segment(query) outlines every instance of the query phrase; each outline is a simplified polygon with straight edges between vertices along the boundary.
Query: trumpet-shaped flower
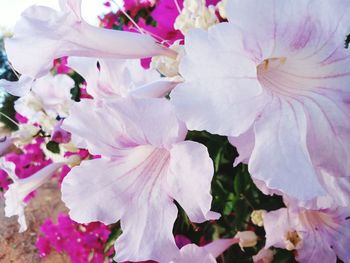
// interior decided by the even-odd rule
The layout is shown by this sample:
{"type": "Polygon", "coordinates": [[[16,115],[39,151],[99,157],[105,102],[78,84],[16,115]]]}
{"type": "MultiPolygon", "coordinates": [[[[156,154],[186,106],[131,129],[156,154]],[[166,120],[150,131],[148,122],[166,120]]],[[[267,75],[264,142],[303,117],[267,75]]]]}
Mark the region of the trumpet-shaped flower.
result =
{"type": "Polygon", "coordinates": [[[155,55],[166,55],[175,56],[174,52],[162,46],[149,36],[130,32],[125,32],[94,27],[85,22],[81,16],[81,9],[80,11],[81,0],[60,0],[61,10],[59,11],[43,6],[32,6],[25,10],[22,14],[21,20],[16,24],[14,32],[14,37],[5,41],[5,46],[8,57],[15,69],[29,77],[36,78],[45,75],[53,65],[53,60],[59,58],[66,56],[80,56],[93,57],[116,58],[138,58],[149,57],[155,55]]]}
{"type": "Polygon", "coordinates": [[[18,222],[20,225],[19,233],[25,231],[27,227],[24,211],[26,204],[24,200],[27,196],[29,194],[38,188],[50,178],[54,172],[63,166],[63,163],[53,163],[48,165],[37,172],[31,176],[27,178],[23,179],[18,178],[15,172],[15,164],[12,162],[6,161],[2,158],[0,159],[1,169],[7,172],[8,176],[12,179],[13,183],[9,185],[9,188],[4,195],[5,199],[5,215],[8,217],[14,216],[18,216],[18,222]]]}
{"type": "Polygon", "coordinates": [[[226,10],[228,21],[211,27],[208,32],[201,30],[192,30],[186,37],[185,50],[186,54],[180,65],[180,74],[185,78],[185,83],[178,85],[170,95],[179,116],[191,130],[203,130],[231,137],[231,141],[242,155],[238,161],[248,162],[249,170],[254,179],[264,182],[267,187],[304,201],[327,194],[320,180],[322,170],[333,176],[348,176],[347,170],[350,164],[350,130],[349,103],[350,95],[348,87],[350,81],[349,60],[350,56],[349,51],[344,48],[344,40],[349,31],[349,1],[341,0],[310,1],[298,0],[267,1],[251,0],[243,1],[233,0],[227,2],[226,10]]]}
{"type": "Polygon", "coordinates": [[[171,104],[165,99],[144,99],[122,98],[107,102],[101,107],[94,107],[94,101],[85,100],[73,106],[70,116],[63,123],[64,129],[86,140],[88,150],[93,154],[101,154],[102,158],[83,162],[66,176],[62,185],[62,197],[70,211],[71,219],[81,223],[99,221],[110,224],[120,220],[123,233],[116,241],[116,261],[139,261],[152,259],[162,262],[168,262],[175,257],[178,250],[172,234],[172,229],[178,211],[174,203],[175,199],[183,208],[192,222],[201,222],[219,218],[218,214],[210,211],[211,202],[210,187],[213,174],[213,165],[205,147],[197,142],[184,141],[187,131],[182,123],[177,118],[171,104]]]}
{"type": "Polygon", "coordinates": [[[52,76],[51,74],[47,74],[46,76],[39,78],[33,82],[32,87],[32,91],[23,96],[15,102],[15,108],[17,112],[29,119],[32,123],[38,120],[38,119],[42,113],[55,119],[57,116],[64,117],[68,116],[69,109],[73,101],[71,98],[71,90],[74,86],[74,82],[71,78],[66,75],[60,75],[52,76]]]}
{"type": "Polygon", "coordinates": [[[266,233],[266,248],[273,246],[290,250],[297,250],[297,262],[320,263],[333,263],[337,262],[337,256],[345,262],[350,262],[350,254],[348,247],[350,240],[350,222],[349,217],[350,213],[348,208],[343,208],[319,210],[300,210],[289,207],[266,213],[264,220],[264,226],[266,233]]]}
{"type": "Polygon", "coordinates": [[[160,74],[154,70],[145,70],[141,65],[139,60],[131,60],[101,59],[89,58],[71,57],[68,61],[68,65],[82,76],[87,83],[87,92],[97,100],[106,99],[110,99],[129,96],[130,95],[136,97],[162,97],[171,91],[178,83],[168,79],[160,78],[160,74]]]}

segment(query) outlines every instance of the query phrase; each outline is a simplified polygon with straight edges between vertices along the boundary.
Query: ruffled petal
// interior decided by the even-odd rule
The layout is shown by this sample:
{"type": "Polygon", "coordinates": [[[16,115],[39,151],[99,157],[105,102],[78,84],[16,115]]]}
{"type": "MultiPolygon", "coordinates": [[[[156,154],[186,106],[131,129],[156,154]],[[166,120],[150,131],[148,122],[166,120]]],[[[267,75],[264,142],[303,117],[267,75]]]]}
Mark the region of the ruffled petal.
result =
{"type": "Polygon", "coordinates": [[[182,122],[177,119],[174,108],[170,102],[166,99],[151,98],[143,99],[127,98],[129,99],[120,99],[107,105],[122,116],[123,120],[130,120],[144,133],[145,143],[160,147],[170,148],[172,144],[183,141],[186,138],[187,130],[182,122]]]}
{"type": "Polygon", "coordinates": [[[1,162],[2,169],[6,171],[13,181],[9,188],[4,195],[5,199],[5,213],[6,217],[18,216],[18,223],[20,224],[20,228],[19,232],[24,232],[27,228],[24,211],[26,204],[24,201],[25,197],[33,191],[40,187],[43,184],[51,177],[54,172],[63,166],[63,163],[53,163],[43,168],[31,176],[27,178],[23,179],[19,179],[15,174],[15,166],[9,162],[5,162],[1,162]]]}
{"type": "Polygon", "coordinates": [[[321,94],[315,93],[310,95],[304,99],[304,106],[308,115],[308,147],[314,165],[327,172],[335,176],[348,176],[350,161],[350,112],[344,100],[347,97],[350,99],[350,96],[343,96],[345,98],[337,98],[338,96],[333,95],[328,92],[323,92],[326,94],[321,94]]]}
{"type": "Polygon", "coordinates": [[[240,32],[235,30],[228,23],[224,23],[211,27],[208,31],[192,30],[186,37],[185,51],[186,53],[181,62],[180,67],[180,73],[185,80],[185,84],[180,84],[170,93],[171,101],[175,106],[180,119],[182,119],[190,130],[206,130],[212,133],[217,134],[231,136],[238,136],[246,131],[251,125],[260,112],[268,99],[263,93],[262,89],[256,75],[256,65],[250,58],[246,56],[242,45],[242,41],[240,32]],[[227,43],[235,43],[235,45],[230,45],[227,43]]]}
{"type": "Polygon", "coordinates": [[[162,80],[155,81],[151,83],[147,84],[144,85],[134,89],[129,93],[131,97],[140,98],[159,98],[164,97],[168,94],[175,88],[177,84],[179,83],[174,81],[165,79],[160,79],[162,80]]]}
{"type": "Polygon", "coordinates": [[[178,250],[176,246],[172,232],[174,223],[177,216],[177,208],[170,198],[160,191],[152,191],[152,198],[147,198],[146,193],[140,195],[140,197],[133,204],[133,210],[131,213],[127,213],[122,217],[121,226],[124,233],[116,240],[115,247],[116,255],[113,259],[118,262],[133,261],[141,261],[151,259],[160,262],[167,262],[175,256],[178,250]]]}
{"type": "Polygon", "coordinates": [[[334,45],[343,46],[344,38],[349,32],[349,19],[347,15],[350,5],[348,1],[344,0],[327,0],[322,2],[315,0],[288,0],[284,1],[272,0],[268,0],[263,2],[258,0],[250,0],[242,2],[238,0],[228,1],[226,7],[226,11],[229,22],[240,29],[243,33],[245,37],[244,41],[246,49],[252,54],[256,60],[262,60],[271,57],[287,56],[285,48],[287,46],[291,52],[296,53],[303,57],[316,55],[326,58],[334,52],[334,45]],[[259,30],[256,29],[256,24],[260,25],[259,30]]]}
{"type": "Polygon", "coordinates": [[[175,199],[183,208],[191,221],[201,223],[207,220],[215,220],[219,218],[220,214],[210,211],[212,199],[210,192],[212,178],[214,173],[212,160],[210,158],[206,148],[202,145],[198,143],[189,141],[185,141],[174,145],[170,152],[171,157],[170,160],[169,173],[167,179],[167,184],[169,195],[175,199]]]}
{"type": "Polygon", "coordinates": [[[266,239],[265,248],[274,247],[281,248],[285,248],[284,238],[289,230],[292,226],[293,222],[290,222],[290,218],[288,216],[288,210],[285,208],[281,208],[281,209],[267,213],[264,217],[264,227],[266,234],[266,239]]]}
{"type": "Polygon", "coordinates": [[[229,238],[231,239],[219,239],[215,240],[208,244],[203,247],[206,251],[210,253],[214,258],[216,258],[222,254],[225,251],[232,245],[238,242],[240,240],[233,238],[229,238]]]}
{"type": "Polygon", "coordinates": [[[135,33],[99,28],[91,26],[81,19],[80,12],[80,1],[63,1],[65,7],[63,11],[57,11],[48,7],[38,6],[33,6],[25,10],[22,14],[21,20],[17,23],[14,32],[14,37],[5,41],[5,46],[8,57],[16,70],[33,78],[39,77],[47,73],[51,67],[54,59],[66,56],[79,56],[109,58],[139,58],[150,57],[154,55],[164,55],[175,56],[174,51],[164,47],[157,43],[150,36],[135,33]]]}
{"type": "Polygon", "coordinates": [[[188,244],[182,248],[179,254],[174,260],[170,261],[170,263],[185,263],[192,262],[211,263],[216,263],[215,257],[212,255],[202,247],[199,247],[195,244],[188,244]]]}
{"type": "Polygon", "coordinates": [[[248,163],[255,144],[255,137],[254,130],[255,129],[251,128],[249,130],[237,137],[228,137],[229,142],[234,146],[235,146],[239,154],[239,155],[235,160],[233,165],[236,166],[240,163],[244,163],[246,164],[248,163]]]}
{"type": "Polygon", "coordinates": [[[176,83],[160,80],[160,75],[156,71],[143,69],[139,60],[105,59],[84,58],[78,57],[70,57],[68,60],[68,65],[80,74],[84,78],[87,83],[87,92],[96,99],[109,99],[119,97],[125,97],[134,92],[134,97],[160,97],[174,87],[176,83]]]}
{"type": "Polygon", "coordinates": [[[121,220],[121,225],[123,233],[116,242],[116,261],[139,261],[152,259],[162,262],[166,262],[172,258],[177,250],[172,233],[172,228],[176,218],[177,210],[171,199],[163,190],[163,179],[167,170],[169,158],[169,153],[165,150],[161,150],[151,146],[140,146],[129,150],[125,149],[118,159],[114,160],[97,159],[83,162],[80,166],[73,169],[65,178],[62,185],[62,197],[70,211],[70,216],[75,220],[81,223],[85,223],[98,220],[108,224],[121,220]]]}
{"type": "Polygon", "coordinates": [[[337,258],[336,254],[330,246],[326,239],[320,235],[312,233],[304,233],[303,239],[302,248],[298,250],[298,255],[297,253],[296,259],[301,263],[318,263],[322,262],[327,263],[337,263],[337,258]]]}
{"type": "Polygon", "coordinates": [[[21,97],[28,93],[31,89],[34,83],[34,80],[30,77],[23,75],[21,75],[18,81],[8,81],[4,79],[1,79],[0,82],[0,87],[4,88],[6,92],[7,92],[12,95],[21,97]]]}
{"type": "Polygon", "coordinates": [[[307,126],[306,121],[306,117],[301,105],[297,102],[288,103],[276,97],[271,105],[267,106],[260,118],[255,124],[255,145],[249,163],[249,171],[254,178],[265,182],[267,187],[273,189],[278,190],[290,196],[303,201],[306,201],[319,196],[325,195],[325,192],[319,181],[317,173],[312,164],[308,152],[306,144],[306,133],[307,126]]]}

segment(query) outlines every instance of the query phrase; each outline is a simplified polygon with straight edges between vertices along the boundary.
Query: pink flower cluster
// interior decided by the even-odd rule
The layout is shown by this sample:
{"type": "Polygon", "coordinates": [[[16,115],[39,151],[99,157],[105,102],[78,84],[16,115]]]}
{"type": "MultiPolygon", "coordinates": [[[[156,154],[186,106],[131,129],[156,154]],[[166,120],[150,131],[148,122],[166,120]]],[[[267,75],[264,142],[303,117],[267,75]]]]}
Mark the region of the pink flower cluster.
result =
{"type": "Polygon", "coordinates": [[[70,257],[71,262],[75,263],[96,262],[94,263],[111,262],[108,258],[113,252],[113,248],[106,252],[104,251],[106,242],[110,234],[110,231],[108,227],[101,223],[79,224],[71,220],[68,215],[60,214],[57,220],[57,224],[53,223],[49,218],[40,228],[42,234],[38,237],[36,245],[38,249],[40,257],[47,257],[52,251],[56,251],[60,253],[64,253],[70,257]]]}
{"type": "MultiPolygon", "coordinates": [[[[24,179],[29,177],[37,172],[52,162],[51,160],[47,159],[41,148],[44,141],[42,138],[37,138],[34,143],[28,144],[24,146],[22,152],[12,152],[5,155],[4,157],[6,161],[13,162],[16,167],[15,172],[18,178],[24,179]]],[[[7,190],[9,185],[11,181],[8,175],[4,170],[0,170],[0,186],[2,189],[7,190]]],[[[28,197],[27,195],[26,201],[28,201],[36,194],[33,191],[28,197]]]]}

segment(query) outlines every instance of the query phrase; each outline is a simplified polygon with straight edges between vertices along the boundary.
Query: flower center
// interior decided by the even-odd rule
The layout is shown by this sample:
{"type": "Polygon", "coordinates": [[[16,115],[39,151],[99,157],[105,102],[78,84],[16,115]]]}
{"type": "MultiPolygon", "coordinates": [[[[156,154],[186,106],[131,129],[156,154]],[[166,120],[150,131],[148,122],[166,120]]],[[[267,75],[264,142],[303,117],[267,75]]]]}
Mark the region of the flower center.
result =
{"type": "Polygon", "coordinates": [[[273,58],[266,59],[260,63],[257,67],[257,76],[260,83],[264,89],[276,95],[288,96],[292,96],[302,95],[309,90],[315,80],[312,76],[315,66],[313,63],[305,63],[305,61],[299,61],[294,59],[283,57],[279,57],[273,58]]]}
{"type": "Polygon", "coordinates": [[[302,238],[298,233],[297,231],[288,231],[285,237],[285,239],[286,249],[290,251],[295,249],[299,248],[300,244],[302,240],[302,238]]]}

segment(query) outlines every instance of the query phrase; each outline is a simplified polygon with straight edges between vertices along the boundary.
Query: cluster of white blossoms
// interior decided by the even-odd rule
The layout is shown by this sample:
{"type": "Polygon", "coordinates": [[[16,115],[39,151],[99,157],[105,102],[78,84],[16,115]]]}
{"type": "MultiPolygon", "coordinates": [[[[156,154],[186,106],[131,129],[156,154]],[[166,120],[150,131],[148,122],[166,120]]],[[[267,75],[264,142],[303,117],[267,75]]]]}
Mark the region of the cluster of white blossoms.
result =
{"type": "Polygon", "coordinates": [[[190,29],[197,28],[207,29],[211,26],[219,22],[218,18],[215,13],[215,7],[212,5],[206,6],[206,0],[188,0],[184,2],[184,6],[176,20],[174,24],[174,28],[180,30],[183,34],[187,34],[190,29]]]}
{"type": "MultiPolygon", "coordinates": [[[[243,247],[254,246],[257,238],[253,232],[239,233],[233,238],[217,240],[203,247],[190,244],[178,250],[172,231],[178,211],[174,201],[182,207],[191,221],[197,223],[218,219],[221,215],[211,210],[211,182],[214,174],[213,163],[205,146],[193,141],[185,140],[188,130],[205,131],[227,137],[240,154],[233,164],[246,163],[255,185],[265,194],[282,196],[286,207],[275,211],[257,211],[251,216],[254,223],[266,229],[266,246],[254,258],[254,262],[271,262],[273,257],[270,246],[297,251],[296,259],[301,262],[336,263],[337,257],[346,262],[350,262],[350,62],[350,50],[344,48],[344,40],[350,32],[350,0],[224,0],[215,7],[206,5],[204,0],[186,0],[174,26],[184,34],[184,41],[175,43],[171,49],[157,42],[149,35],[93,27],[83,20],[80,10],[81,0],[60,0],[61,11],[41,6],[32,6],[25,11],[16,26],[13,37],[6,40],[5,47],[9,60],[21,76],[18,82],[1,82],[8,92],[21,97],[16,103],[16,110],[33,123],[46,123],[45,129],[49,133],[53,131],[56,115],[63,119],[62,128],[71,133],[73,145],[102,157],[91,160],[66,160],[74,167],[64,180],[62,186],[62,198],[68,208],[72,219],[81,223],[99,221],[109,225],[119,221],[123,232],[115,244],[115,260],[119,262],[153,260],[163,263],[211,262],[232,244],[239,244],[243,247]],[[50,70],[53,59],[69,56],[68,65],[81,75],[87,83],[87,92],[93,97],[76,102],[70,100],[70,90],[75,83],[67,76],[52,76],[50,70]],[[146,70],[140,66],[139,59],[153,57],[152,68],[146,70]],[[227,20],[220,22],[217,11],[227,20]]],[[[26,181],[18,180],[10,163],[0,160],[15,182],[6,196],[7,215],[19,215],[23,231],[26,227],[23,209],[24,194],[38,186],[65,163],[64,158],[26,181]]],[[[8,141],[18,140],[19,134],[3,142],[2,149],[8,141]]]]}

